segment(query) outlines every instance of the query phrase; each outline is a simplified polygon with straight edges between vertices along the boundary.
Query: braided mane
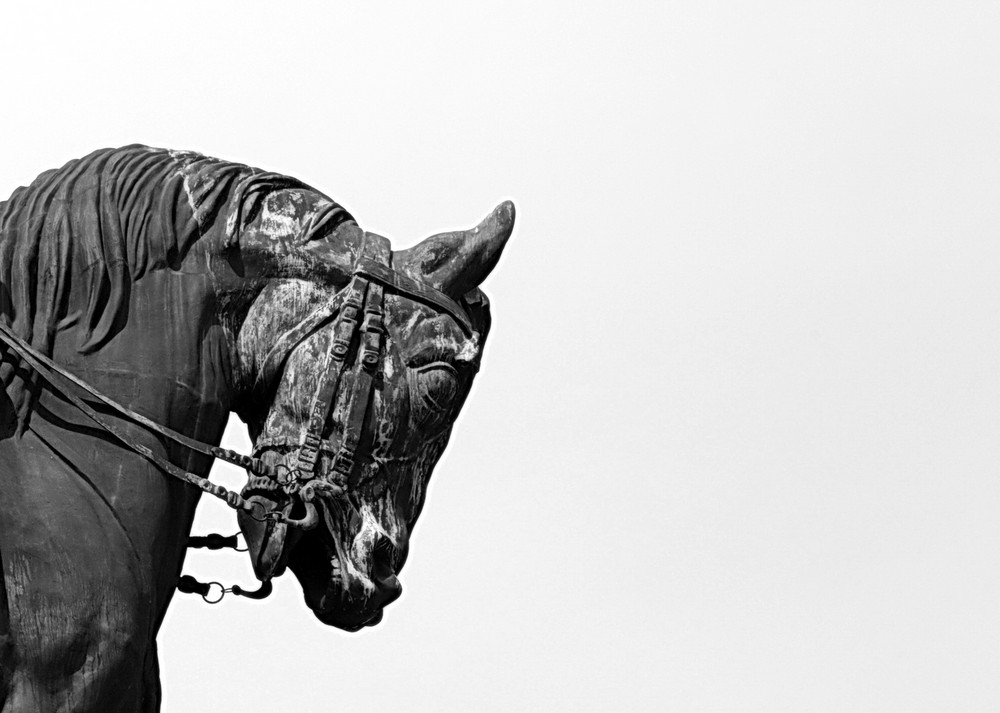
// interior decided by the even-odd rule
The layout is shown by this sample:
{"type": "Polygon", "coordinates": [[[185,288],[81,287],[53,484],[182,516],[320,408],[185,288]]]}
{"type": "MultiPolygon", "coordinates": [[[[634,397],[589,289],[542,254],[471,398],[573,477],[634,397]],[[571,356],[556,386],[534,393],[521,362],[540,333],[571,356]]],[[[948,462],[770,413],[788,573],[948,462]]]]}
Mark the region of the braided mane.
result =
{"type": "MultiPolygon", "coordinates": [[[[56,333],[74,327],[80,336],[76,349],[85,355],[101,348],[123,328],[128,321],[131,284],[153,270],[178,269],[191,248],[202,238],[222,240],[222,245],[238,246],[241,231],[259,212],[264,199],[273,191],[291,188],[314,190],[294,178],[197,154],[132,145],[117,149],[103,149],[42,174],[28,186],[18,188],[0,207],[0,316],[24,339],[44,353],[51,355],[56,333]]],[[[327,234],[352,217],[340,206],[330,200],[321,219],[312,223],[327,234]]],[[[16,403],[24,405],[14,378],[13,364],[6,362],[0,370],[0,379],[16,403]]]]}
{"type": "MultiPolygon", "coordinates": [[[[252,220],[268,192],[288,188],[310,188],[293,178],[189,152],[178,152],[133,145],[122,148],[101,150],[40,175],[30,186],[18,188],[6,202],[0,202],[0,312],[23,338],[48,354],[56,330],[82,321],[82,337],[78,349],[83,353],[94,352],[118,332],[127,320],[131,284],[153,269],[178,269],[192,245],[215,228],[228,244],[238,242],[240,229],[252,220]],[[85,304],[69,304],[71,285],[85,297],[85,304]]],[[[329,209],[339,220],[322,220],[326,229],[353,218],[334,202],[329,209]]]]}

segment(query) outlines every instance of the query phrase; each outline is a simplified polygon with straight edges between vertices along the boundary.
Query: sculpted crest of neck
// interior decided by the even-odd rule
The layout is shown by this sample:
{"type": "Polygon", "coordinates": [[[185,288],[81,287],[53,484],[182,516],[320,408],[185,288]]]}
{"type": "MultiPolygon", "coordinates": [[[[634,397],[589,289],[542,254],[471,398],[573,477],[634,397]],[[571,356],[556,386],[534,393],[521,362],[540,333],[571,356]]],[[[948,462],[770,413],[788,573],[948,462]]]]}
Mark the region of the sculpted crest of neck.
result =
{"type": "Polygon", "coordinates": [[[224,246],[229,263],[238,274],[247,277],[300,279],[331,284],[346,284],[363,241],[364,233],[345,209],[316,191],[303,188],[290,188],[271,192],[248,201],[230,217],[227,229],[228,239],[224,246]]]}

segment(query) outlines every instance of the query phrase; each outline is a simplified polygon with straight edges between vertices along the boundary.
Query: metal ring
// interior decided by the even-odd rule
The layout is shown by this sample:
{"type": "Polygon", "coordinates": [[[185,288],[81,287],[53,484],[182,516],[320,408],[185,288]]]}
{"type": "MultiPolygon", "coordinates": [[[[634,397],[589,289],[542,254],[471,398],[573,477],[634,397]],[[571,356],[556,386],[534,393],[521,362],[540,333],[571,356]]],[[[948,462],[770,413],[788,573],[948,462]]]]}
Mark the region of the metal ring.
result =
{"type": "Polygon", "coordinates": [[[283,460],[271,466],[274,468],[275,475],[274,480],[283,485],[288,485],[296,480],[295,475],[297,468],[293,468],[287,464],[287,463],[283,460]]]}
{"type": "Polygon", "coordinates": [[[259,500],[249,500],[247,501],[251,506],[251,510],[247,510],[245,511],[250,518],[258,522],[266,522],[270,519],[270,514],[259,500]],[[261,517],[257,517],[253,511],[255,506],[258,506],[263,513],[261,517]]]}
{"type": "MultiPolygon", "coordinates": [[[[244,548],[239,548],[238,546],[234,546],[232,549],[237,552],[246,552],[250,549],[248,546],[244,548]]],[[[243,535],[242,531],[238,531],[238,532],[231,536],[236,538],[238,545],[239,538],[243,535]]],[[[244,540],[245,542],[245,535],[244,540]]]]}
{"type": "Polygon", "coordinates": [[[209,604],[217,604],[223,599],[228,590],[220,583],[215,581],[207,583],[209,588],[209,589],[206,593],[202,595],[204,601],[209,604]],[[217,599],[210,599],[211,589],[213,585],[219,588],[219,594],[217,599]]]}

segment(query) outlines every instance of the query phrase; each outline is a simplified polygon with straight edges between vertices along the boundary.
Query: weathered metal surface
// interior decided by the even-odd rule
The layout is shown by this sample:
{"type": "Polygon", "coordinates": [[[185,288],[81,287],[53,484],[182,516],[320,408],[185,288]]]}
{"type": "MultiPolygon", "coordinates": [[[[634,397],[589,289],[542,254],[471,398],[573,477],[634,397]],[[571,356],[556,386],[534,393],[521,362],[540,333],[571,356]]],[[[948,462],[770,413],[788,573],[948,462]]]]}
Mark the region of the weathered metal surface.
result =
{"type": "MultiPolygon", "coordinates": [[[[230,410],[248,422],[257,455],[266,463],[290,467],[302,445],[317,384],[330,359],[333,328],[325,325],[295,346],[278,370],[265,368],[283,337],[321,304],[336,298],[352,277],[366,235],[349,214],[329,198],[291,178],[192,154],[133,147],[98,152],[43,175],[0,205],[0,313],[21,338],[126,407],[193,438],[217,445],[230,410]]],[[[177,584],[198,491],[175,480],[104,433],[7,350],[0,365],[3,401],[0,405],[0,526],[0,710],[155,711],[159,704],[155,635],[177,584]]],[[[317,497],[319,526],[309,531],[241,519],[256,570],[263,580],[290,567],[319,621],[350,630],[378,622],[382,608],[396,597],[410,531],[422,507],[428,480],[471,385],[489,327],[489,306],[477,287],[494,266],[513,226],[513,207],[504,203],[474,231],[437,236],[391,256],[392,269],[458,300],[472,327],[471,334],[446,312],[387,287],[383,300],[385,334],[346,497],[317,497]]],[[[325,422],[315,478],[325,480],[348,421],[360,371],[345,370],[325,422]]],[[[206,475],[211,459],[171,443],[109,410],[106,416],[134,440],[189,472],[206,475]]],[[[300,483],[278,488],[265,478],[253,478],[244,493],[293,517],[304,509],[300,483]]]]}

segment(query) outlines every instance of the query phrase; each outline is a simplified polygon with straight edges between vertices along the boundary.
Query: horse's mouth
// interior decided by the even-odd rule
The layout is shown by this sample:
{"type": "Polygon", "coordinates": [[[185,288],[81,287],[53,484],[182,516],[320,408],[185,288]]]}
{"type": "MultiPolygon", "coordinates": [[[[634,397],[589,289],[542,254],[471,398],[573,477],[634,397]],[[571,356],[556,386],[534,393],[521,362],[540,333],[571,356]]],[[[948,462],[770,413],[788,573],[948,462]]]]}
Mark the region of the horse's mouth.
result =
{"type": "MultiPolygon", "coordinates": [[[[259,522],[247,516],[238,516],[241,528],[245,534],[255,572],[261,580],[281,575],[287,566],[301,583],[306,604],[322,623],[348,631],[356,631],[366,626],[374,626],[381,621],[383,608],[400,596],[402,590],[396,575],[404,562],[406,548],[393,547],[385,537],[357,551],[347,543],[356,537],[360,523],[357,514],[358,502],[314,496],[309,505],[321,521],[309,530],[291,524],[259,522]]],[[[307,506],[299,499],[248,487],[243,493],[244,497],[258,500],[266,511],[279,511],[292,520],[304,518],[307,506]]]]}
{"type": "Polygon", "coordinates": [[[329,613],[316,609],[312,610],[315,616],[323,623],[352,633],[361,630],[362,628],[375,626],[382,621],[384,614],[384,608],[379,608],[371,617],[363,621],[357,620],[348,621],[338,612],[329,613]]]}
{"type": "Polygon", "coordinates": [[[348,570],[338,556],[330,535],[323,524],[307,532],[295,543],[288,556],[288,565],[302,585],[306,603],[318,619],[325,624],[352,632],[368,626],[374,626],[382,620],[383,608],[400,596],[402,588],[391,566],[381,558],[376,558],[369,573],[348,570]]]}

